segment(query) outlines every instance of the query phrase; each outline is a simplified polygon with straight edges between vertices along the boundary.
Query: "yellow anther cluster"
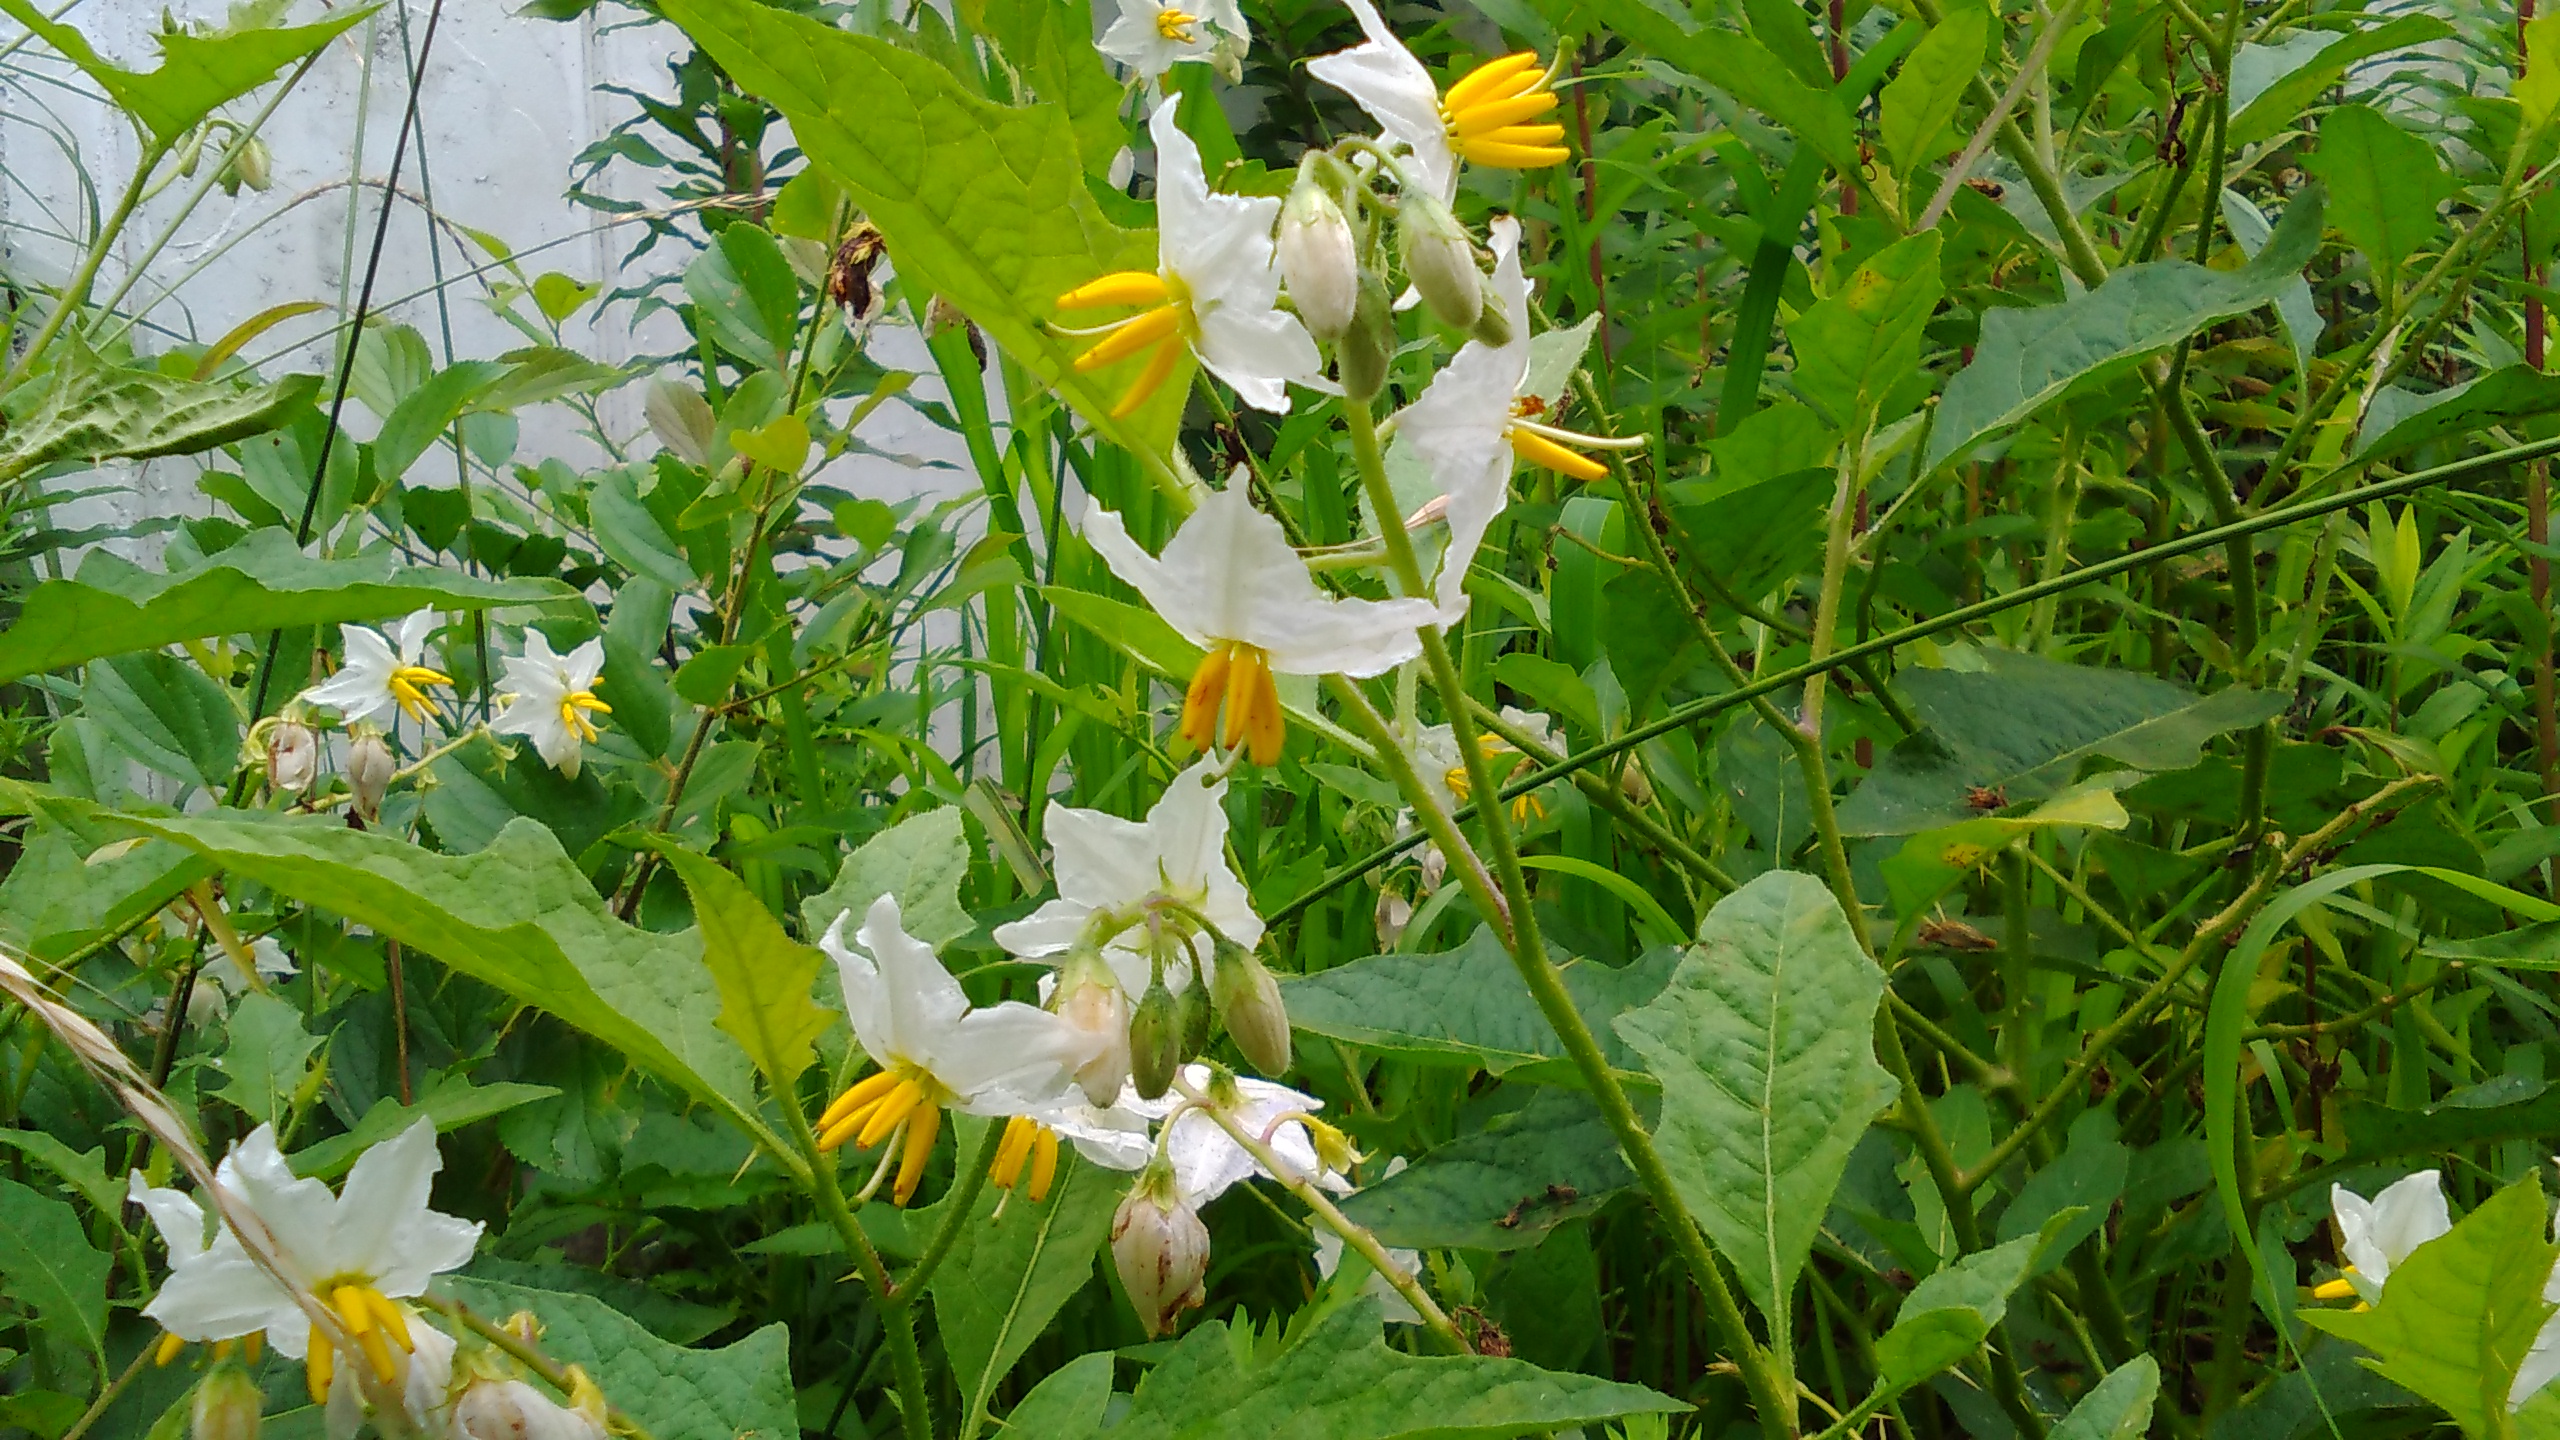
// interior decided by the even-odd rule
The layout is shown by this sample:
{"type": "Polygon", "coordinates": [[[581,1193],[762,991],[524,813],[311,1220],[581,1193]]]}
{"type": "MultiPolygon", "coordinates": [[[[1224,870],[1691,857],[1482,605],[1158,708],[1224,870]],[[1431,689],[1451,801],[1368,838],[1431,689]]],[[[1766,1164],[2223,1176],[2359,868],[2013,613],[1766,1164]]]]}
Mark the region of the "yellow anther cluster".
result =
{"type": "Polygon", "coordinates": [[[1563,126],[1552,123],[1529,123],[1556,107],[1557,99],[1548,87],[1549,75],[1532,52],[1518,52],[1482,64],[1450,86],[1440,105],[1453,150],[1470,163],[1513,169],[1539,168],[1565,161],[1570,153],[1562,146],[1563,126]]]}

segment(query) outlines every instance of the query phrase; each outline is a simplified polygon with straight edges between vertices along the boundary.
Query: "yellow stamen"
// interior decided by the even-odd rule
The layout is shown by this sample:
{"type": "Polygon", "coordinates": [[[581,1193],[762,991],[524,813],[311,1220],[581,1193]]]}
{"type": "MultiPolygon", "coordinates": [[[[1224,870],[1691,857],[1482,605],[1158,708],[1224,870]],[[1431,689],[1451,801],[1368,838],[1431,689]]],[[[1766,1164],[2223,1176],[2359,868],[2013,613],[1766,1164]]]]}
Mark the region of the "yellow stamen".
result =
{"type": "Polygon", "coordinates": [[[1057,301],[1057,308],[1064,310],[1157,305],[1168,300],[1169,290],[1160,274],[1146,271],[1125,271],[1109,274],[1064,293],[1057,301]]]}
{"type": "Polygon", "coordinates": [[[365,1300],[383,1332],[404,1352],[414,1352],[414,1344],[406,1317],[402,1310],[378,1290],[368,1289],[364,1293],[365,1300]]]}
{"type": "Polygon", "coordinates": [[[1194,750],[1207,751],[1215,740],[1218,709],[1227,689],[1231,653],[1228,647],[1220,646],[1210,650],[1199,666],[1187,691],[1179,733],[1194,750]]]}
{"type": "Polygon", "coordinates": [[[916,1113],[908,1129],[902,1157],[893,1190],[893,1202],[900,1207],[907,1204],[920,1184],[940,1128],[941,1110],[939,1106],[928,1104],[916,1113]]]}
{"type": "Polygon", "coordinates": [[[224,1339],[213,1342],[209,1349],[210,1356],[217,1364],[228,1360],[239,1343],[233,1339],[224,1339]]]}
{"type": "Polygon", "coordinates": [[[314,1405],[323,1405],[327,1403],[333,1377],[335,1360],[330,1344],[314,1326],[310,1337],[306,1361],[306,1376],[308,1391],[314,1405]]]}
{"type": "Polygon", "coordinates": [[[261,1360],[265,1338],[264,1331],[256,1331],[246,1336],[243,1343],[243,1352],[246,1363],[253,1366],[261,1360]]]}
{"type": "Polygon", "coordinates": [[[589,711],[611,714],[611,707],[596,697],[591,689],[564,694],[560,704],[560,713],[565,726],[580,735],[585,742],[592,743],[600,739],[600,730],[582,713],[589,711]]]}
{"type": "Polygon", "coordinates": [[[366,1298],[366,1288],[354,1285],[339,1285],[328,1297],[378,1380],[385,1385],[391,1384],[399,1373],[390,1353],[389,1345],[379,1327],[378,1318],[366,1298]]]}
{"type": "Polygon", "coordinates": [[[154,1349],[154,1365],[164,1367],[174,1361],[182,1352],[187,1342],[181,1337],[173,1333],[164,1333],[154,1349]]]}
{"type": "Polygon", "coordinates": [[[388,686],[398,704],[414,719],[422,722],[430,714],[441,716],[442,712],[438,702],[424,693],[426,686],[451,688],[454,683],[449,676],[424,666],[399,666],[388,679],[388,686]]]}
{"type": "Polygon", "coordinates": [[[2311,1292],[2314,1299],[2328,1301],[2355,1297],[2358,1293],[2351,1280],[2342,1276],[2315,1286],[2311,1292]]]}
{"type": "Polygon", "coordinates": [[[864,1078],[847,1089],[830,1104],[820,1118],[818,1128],[822,1131],[833,1129],[851,1113],[874,1102],[898,1082],[894,1071],[882,1070],[864,1078]]]}
{"type": "Polygon", "coordinates": [[[1451,108],[1450,119],[1452,129],[1459,136],[1480,135],[1533,119],[1555,108],[1559,102],[1551,91],[1533,90],[1524,94],[1451,108]]]}
{"type": "Polygon", "coordinates": [[[1025,1115],[1008,1119],[997,1153],[989,1170],[989,1182],[1001,1189],[1012,1190],[1017,1183],[1033,1147],[1035,1137],[1044,1128],[1025,1115]]]}
{"type": "Polygon", "coordinates": [[[1462,157],[1472,163],[1496,168],[1537,169],[1562,163],[1569,158],[1570,152],[1558,146],[1510,143],[1488,138],[1464,141],[1457,148],[1462,157]]]}
{"type": "Polygon", "coordinates": [[[1444,108],[1454,111],[1472,106],[1490,97],[1517,93],[1522,87],[1523,78],[1536,69],[1538,61],[1534,52],[1524,51],[1510,54],[1482,64],[1451,85],[1444,98],[1444,108]]]}
{"type": "Polygon", "coordinates": [[[855,1141],[856,1148],[867,1149],[878,1144],[919,1108],[927,1104],[928,1099],[924,1085],[914,1078],[904,1079],[873,1109],[855,1141]]]}
{"type": "Polygon", "coordinates": [[[1606,466],[1528,429],[1515,425],[1508,429],[1508,440],[1515,454],[1525,462],[1585,481],[1597,480],[1609,474],[1606,466]]]}
{"type": "Polygon", "coordinates": [[[1134,413],[1169,380],[1186,347],[1176,338],[1168,337],[1159,343],[1148,363],[1113,407],[1111,414],[1113,419],[1123,419],[1134,413]]]}
{"type": "Polygon", "coordinates": [[[1207,749],[1213,736],[1228,749],[1243,747],[1256,765],[1276,765],[1285,739],[1285,718],[1266,651],[1235,641],[1213,648],[1196,673],[1187,692],[1180,733],[1193,747],[1207,749]]]}
{"type": "Polygon", "coordinates": [[[1039,1126],[1034,1141],[1031,1177],[1028,1192],[1030,1200],[1036,1204],[1045,1200],[1055,1178],[1059,1158],[1060,1142],[1058,1135],[1046,1126],[1039,1126]]]}
{"type": "Polygon", "coordinates": [[[1237,645],[1232,648],[1223,712],[1222,744],[1229,750],[1236,749],[1246,738],[1260,689],[1269,682],[1268,667],[1264,653],[1255,647],[1237,645]]]}
{"type": "Polygon", "coordinates": [[[1194,44],[1195,38],[1191,28],[1200,18],[1174,7],[1169,6],[1157,13],[1156,24],[1160,37],[1168,41],[1181,44],[1194,44]]]}
{"type": "Polygon", "coordinates": [[[1073,363],[1079,373],[1089,373],[1138,354],[1179,333],[1182,318],[1179,308],[1169,303],[1147,311],[1117,326],[1073,363]]]}

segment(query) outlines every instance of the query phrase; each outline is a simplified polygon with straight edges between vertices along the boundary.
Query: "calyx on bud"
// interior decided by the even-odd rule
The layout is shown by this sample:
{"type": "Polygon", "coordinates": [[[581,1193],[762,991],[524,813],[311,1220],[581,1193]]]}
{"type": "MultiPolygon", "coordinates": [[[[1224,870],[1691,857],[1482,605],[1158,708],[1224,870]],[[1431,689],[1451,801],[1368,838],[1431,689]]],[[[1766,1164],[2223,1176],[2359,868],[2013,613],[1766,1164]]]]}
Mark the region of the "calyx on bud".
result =
{"type": "Polygon", "coordinates": [[[1365,270],[1360,274],[1353,320],[1336,345],[1338,375],[1346,396],[1355,401],[1368,401],[1383,389],[1396,348],[1392,301],[1380,277],[1365,270]]]}
{"type": "Polygon", "coordinates": [[[1483,284],[1471,241],[1446,205],[1427,191],[1413,190],[1403,195],[1398,216],[1399,249],[1405,271],[1427,307],[1440,320],[1458,330],[1472,330],[1483,311],[1483,284]]]}
{"type": "Polygon", "coordinates": [[[190,1440],[258,1440],[262,1423],[263,1397],[258,1387],[240,1367],[226,1362],[215,1367],[197,1387],[190,1415],[190,1440]]]}
{"type": "Polygon", "coordinates": [[[1166,984],[1159,964],[1130,1021],[1129,1036],[1132,1081],[1141,1100],[1156,1100],[1168,1092],[1181,1061],[1182,1022],[1174,995],[1166,984]]]}
{"type": "Polygon", "coordinates": [[[1091,1057],[1073,1073],[1075,1081],[1088,1100],[1098,1108],[1113,1105],[1131,1076],[1132,1063],[1130,1007],[1119,982],[1096,948],[1081,944],[1065,959],[1050,1009],[1086,1038],[1091,1057]]]}
{"type": "Polygon", "coordinates": [[[1252,951],[1221,936],[1216,945],[1212,995],[1228,1032],[1247,1061],[1265,1075],[1278,1076],[1288,1069],[1291,1056],[1290,1026],[1276,979],[1252,951]]]}
{"type": "Polygon", "coordinates": [[[1139,1175],[1114,1218],[1110,1242],[1117,1272],[1150,1339],[1170,1331],[1182,1311],[1200,1305],[1205,1298],[1204,1281],[1211,1250],[1210,1235],[1194,1209],[1182,1200],[1169,1166],[1160,1158],[1139,1175]]]}
{"type": "Polygon", "coordinates": [[[369,726],[359,726],[350,743],[344,773],[352,792],[355,812],[367,822],[378,819],[381,805],[396,768],[396,761],[385,737],[369,726]]]}
{"type": "Polygon", "coordinates": [[[1289,296],[1303,324],[1319,341],[1339,340],[1353,322],[1360,279],[1356,235],[1337,198],[1343,189],[1342,165],[1326,152],[1312,150],[1301,163],[1278,225],[1277,255],[1289,296]]]}

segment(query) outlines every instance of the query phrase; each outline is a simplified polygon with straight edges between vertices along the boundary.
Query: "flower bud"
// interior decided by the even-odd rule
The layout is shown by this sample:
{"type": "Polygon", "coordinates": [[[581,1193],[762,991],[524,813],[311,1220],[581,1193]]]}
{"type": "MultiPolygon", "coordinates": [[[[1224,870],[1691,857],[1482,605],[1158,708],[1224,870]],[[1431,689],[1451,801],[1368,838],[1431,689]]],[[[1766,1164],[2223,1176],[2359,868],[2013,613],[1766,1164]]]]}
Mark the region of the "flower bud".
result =
{"type": "Polygon", "coordinates": [[[353,794],[354,808],[359,817],[369,822],[378,818],[381,805],[397,763],[383,734],[364,727],[352,739],[343,771],[353,794]]]}
{"type": "Polygon", "coordinates": [[[1406,897],[1392,889],[1382,889],[1375,910],[1375,923],[1378,942],[1383,950],[1393,950],[1412,920],[1415,908],[1406,897]]]}
{"type": "Polygon", "coordinates": [[[297,796],[311,788],[317,777],[320,757],[319,739],[311,727],[296,718],[277,719],[269,728],[265,738],[267,776],[270,787],[277,795],[297,796]]]}
{"type": "Polygon", "coordinates": [[[1131,1077],[1140,1099],[1157,1100],[1169,1090],[1181,1060],[1182,1021],[1176,1000],[1158,971],[1140,1000],[1129,1026],[1131,1077]]]}
{"type": "Polygon", "coordinates": [[[1180,1024],[1180,1059],[1187,1061],[1201,1054],[1208,1046],[1214,1026],[1214,1012],[1207,985],[1193,960],[1191,982],[1174,995],[1180,1024]]]}
{"type": "Polygon", "coordinates": [[[1470,240],[1446,205],[1428,192],[1408,191],[1401,202],[1398,225],[1401,258],[1407,275],[1432,313],[1443,322],[1459,330],[1472,330],[1483,310],[1482,281],[1470,240]]]}
{"type": "Polygon", "coordinates": [[[257,1440],[262,1422],[263,1399],[260,1390],[243,1369],[228,1363],[217,1366],[198,1386],[193,1401],[190,1432],[191,1440],[257,1440]]]}
{"type": "Polygon", "coordinates": [[[1194,1209],[1181,1200],[1168,1167],[1159,1160],[1142,1173],[1115,1215],[1110,1244],[1118,1273],[1150,1339],[1168,1332],[1182,1311],[1205,1301],[1204,1279],[1210,1255],[1210,1235],[1194,1209]]]}
{"type": "Polygon", "coordinates": [[[1360,272],[1355,308],[1351,324],[1338,341],[1336,351],[1338,375],[1346,395],[1354,401],[1368,401],[1383,389],[1396,348],[1392,301],[1381,280],[1374,273],[1360,272]]]}
{"type": "Polygon", "coordinates": [[[1228,1032],[1247,1061],[1265,1075],[1276,1076],[1287,1072],[1291,1055],[1290,1026],[1276,979],[1250,950],[1222,938],[1216,952],[1213,997],[1228,1032]]]}
{"type": "Polygon", "coordinates": [[[1484,305],[1471,332],[1471,337],[1488,346],[1497,347],[1509,345],[1514,333],[1512,317],[1507,316],[1498,301],[1484,305]]]}
{"type": "Polygon", "coordinates": [[[1277,253],[1289,296],[1303,325],[1320,341],[1336,341],[1352,323],[1359,282],[1356,237],[1340,205],[1329,190],[1314,154],[1302,163],[1278,224],[1277,253]]]}
{"type": "Polygon", "coordinates": [[[516,1379],[481,1379],[471,1384],[453,1404],[452,1433],[456,1440],[605,1440],[606,1430],[592,1415],[557,1403],[531,1385],[516,1379]]]}
{"type": "Polygon", "coordinates": [[[1095,950],[1085,946],[1071,953],[1063,966],[1058,987],[1051,1005],[1053,1012],[1084,1037],[1090,1058],[1074,1071],[1074,1079],[1090,1103],[1099,1108],[1115,1104],[1131,1072],[1130,1013],[1127,999],[1117,979],[1095,950]]]}
{"type": "Polygon", "coordinates": [[[252,135],[240,147],[232,162],[233,169],[239,180],[254,191],[265,192],[272,186],[271,152],[263,141],[252,135]]]}

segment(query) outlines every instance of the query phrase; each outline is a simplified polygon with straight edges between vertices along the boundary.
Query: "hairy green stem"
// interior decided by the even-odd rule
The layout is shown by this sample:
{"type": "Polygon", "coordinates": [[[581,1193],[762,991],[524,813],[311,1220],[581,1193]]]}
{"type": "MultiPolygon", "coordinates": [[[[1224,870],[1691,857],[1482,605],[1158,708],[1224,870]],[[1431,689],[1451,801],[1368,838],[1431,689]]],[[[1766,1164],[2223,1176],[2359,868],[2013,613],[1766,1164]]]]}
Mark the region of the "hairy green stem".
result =
{"type": "Polygon", "coordinates": [[[890,1349],[897,1378],[898,1404],[906,1440],[933,1440],[928,1392],[910,1306],[893,1303],[893,1290],[882,1259],[847,1202],[837,1178],[834,1157],[821,1149],[796,1094],[778,1093],[774,1097],[785,1118],[798,1160],[806,1165],[807,1181],[819,1207],[853,1258],[858,1273],[881,1307],[883,1339],[890,1349]]]}

